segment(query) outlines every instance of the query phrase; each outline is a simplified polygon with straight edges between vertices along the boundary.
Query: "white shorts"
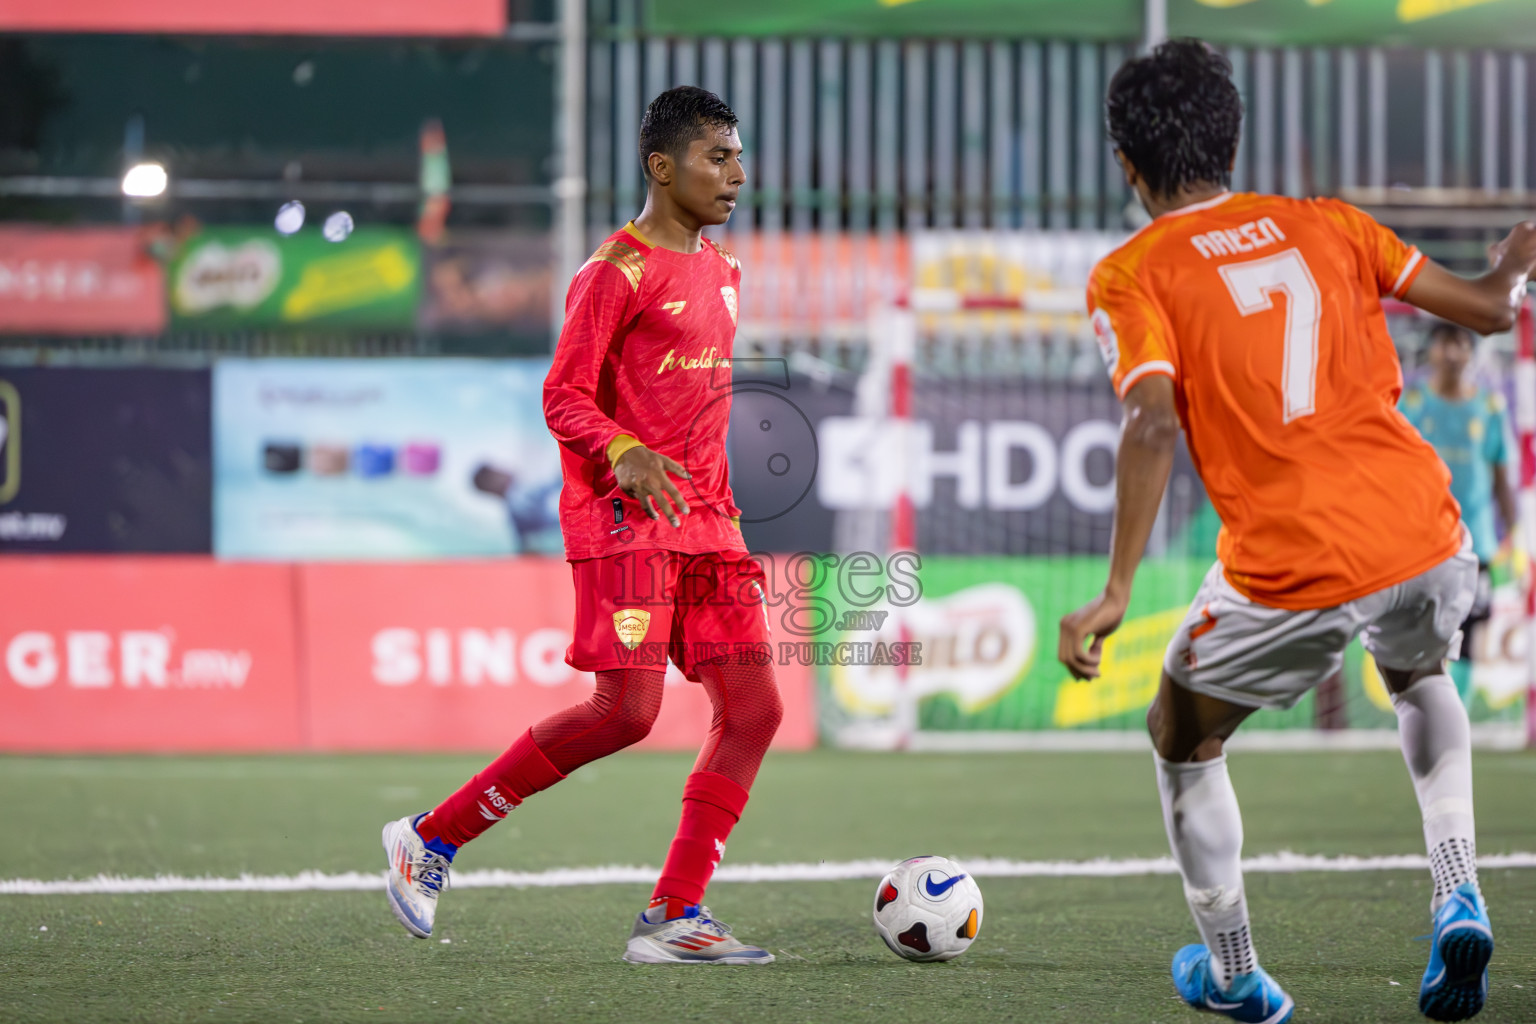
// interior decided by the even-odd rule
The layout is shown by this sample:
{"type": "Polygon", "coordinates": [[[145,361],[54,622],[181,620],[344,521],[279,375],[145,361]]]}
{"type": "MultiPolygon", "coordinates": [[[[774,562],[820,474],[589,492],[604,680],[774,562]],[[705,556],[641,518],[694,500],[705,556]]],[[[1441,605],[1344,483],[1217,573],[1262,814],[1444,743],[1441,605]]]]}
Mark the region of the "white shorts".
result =
{"type": "Polygon", "coordinates": [[[1188,613],[1168,647],[1164,667],[1171,678],[1185,688],[1235,704],[1254,707],[1290,708],[1310,689],[1342,668],[1344,651],[1356,635],[1381,666],[1408,671],[1429,668],[1460,653],[1461,626],[1474,601],[1479,566],[1467,536],[1460,552],[1412,579],[1331,608],[1298,611],[1274,608],[1251,601],[1230,584],[1219,561],[1207,574],[1188,613]]]}

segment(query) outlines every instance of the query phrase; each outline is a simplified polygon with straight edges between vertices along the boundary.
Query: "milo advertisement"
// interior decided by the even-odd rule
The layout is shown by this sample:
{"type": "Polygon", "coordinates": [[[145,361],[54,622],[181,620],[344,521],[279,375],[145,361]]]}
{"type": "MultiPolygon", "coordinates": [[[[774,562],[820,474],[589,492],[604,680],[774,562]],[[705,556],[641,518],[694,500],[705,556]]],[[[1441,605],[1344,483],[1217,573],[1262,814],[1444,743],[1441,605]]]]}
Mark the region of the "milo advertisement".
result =
{"type": "Polygon", "coordinates": [[[286,237],[268,228],[210,226],[185,242],[172,262],[169,278],[170,306],[174,325],[179,328],[283,327],[338,326],[381,329],[408,329],[414,326],[421,286],[421,263],[418,241],[408,230],[384,226],[359,228],[339,241],[329,241],[316,229],[307,228],[286,237]]]}
{"type": "MultiPolygon", "coordinates": [[[[1211,562],[1206,558],[1151,559],[1142,564],[1126,620],[1105,644],[1101,677],[1090,681],[1074,681],[1056,659],[1058,620],[1097,594],[1107,575],[1106,557],[993,558],[895,555],[887,561],[888,587],[852,586],[834,563],[874,556],[827,556],[817,593],[822,608],[817,660],[822,736],[834,746],[889,747],[904,732],[958,747],[1021,744],[1028,733],[1140,730],[1159,683],[1164,652],[1211,562]],[[904,658],[878,657],[882,650],[910,651],[904,658]],[[862,598],[878,592],[878,603],[862,598]]],[[[1243,729],[1395,728],[1391,702],[1372,661],[1356,642],[1348,651],[1342,676],[1323,683],[1291,709],[1261,711],[1248,720],[1243,729]]],[[[1496,626],[1481,641],[1471,708],[1474,721],[1516,721],[1523,697],[1517,673],[1504,670],[1506,632],[1496,626]]]]}

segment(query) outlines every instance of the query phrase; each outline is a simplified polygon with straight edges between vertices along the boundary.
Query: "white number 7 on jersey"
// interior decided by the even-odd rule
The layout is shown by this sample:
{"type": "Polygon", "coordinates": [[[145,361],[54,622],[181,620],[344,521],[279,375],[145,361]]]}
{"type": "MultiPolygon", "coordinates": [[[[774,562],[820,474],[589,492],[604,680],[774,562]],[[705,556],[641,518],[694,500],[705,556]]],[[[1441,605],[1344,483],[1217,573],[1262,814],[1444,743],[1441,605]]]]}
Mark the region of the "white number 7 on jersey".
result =
{"type": "Polygon", "coordinates": [[[1293,248],[1262,258],[1221,266],[1219,270],[1238,309],[1245,316],[1273,309],[1273,293],[1282,292],[1287,297],[1282,378],[1285,423],[1314,413],[1318,356],[1318,325],[1322,300],[1315,279],[1299,251],[1293,248]]]}

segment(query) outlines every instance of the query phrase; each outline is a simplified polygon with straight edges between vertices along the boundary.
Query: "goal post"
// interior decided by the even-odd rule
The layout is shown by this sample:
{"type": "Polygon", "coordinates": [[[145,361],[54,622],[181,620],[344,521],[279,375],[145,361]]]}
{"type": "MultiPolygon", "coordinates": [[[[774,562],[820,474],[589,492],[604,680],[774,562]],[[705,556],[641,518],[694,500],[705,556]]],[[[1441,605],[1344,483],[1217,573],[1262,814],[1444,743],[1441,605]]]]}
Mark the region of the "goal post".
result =
{"type": "MultiPolygon", "coordinates": [[[[1005,313],[1085,317],[1086,313],[1082,294],[1075,290],[1049,290],[1010,295],[971,293],[945,288],[914,288],[886,309],[877,312],[871,322],[871,345],[886,348],[887,404],[891,432],[898,440],[894,448],[898,465],[894,474],[896,484],[885,551],[888,559],[898,552],[918,553],[912,458],[913,448],[914,362],[918,346],[919,318],[925,314],[1005,313]]],[[[919,705],[922,696],[913,681],[914,666],[896,665],[892,742],[898,750],[921,744],[919,705]]],[[[909,616],[897,612],[897,635],[899,642],[910,643],[916,639],[909,616]]]]}
{"type": "Polygon", "coordinates": [[[1527,550],[1525,587],[1527,624],[1526,645],[1527,680],[1525,725],[1527,748],[1536,748],[1536,301],[1528,297],[1521,310],[1517,327],[1518,341],[1513,377],[1515,386],[1514,421],[1518,437],[1519,479],[1518,511],[1523,533],[1521,539],[1527,550]]]}

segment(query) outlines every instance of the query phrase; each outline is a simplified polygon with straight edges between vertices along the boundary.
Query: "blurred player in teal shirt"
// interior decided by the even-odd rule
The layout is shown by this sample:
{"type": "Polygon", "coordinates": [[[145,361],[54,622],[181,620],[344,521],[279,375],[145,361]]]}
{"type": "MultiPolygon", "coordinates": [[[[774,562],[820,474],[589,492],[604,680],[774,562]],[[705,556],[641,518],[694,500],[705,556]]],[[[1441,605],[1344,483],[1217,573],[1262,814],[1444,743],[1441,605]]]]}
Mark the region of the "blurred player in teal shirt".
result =
{"type": "Polygon", "coordinates": [[[1513,542],[1512,524],[1516,521],[1513,495],[1506,475],[1509,447],[1506,425],[1506,403],[1503,394],[1479,387],[1467,372],[1475,353],[1473,335],[1458,325],[1441,322],[1431,330],[1428,354],[1430,370],[1428,378],[1405,390],[1400,401],[1401,410],[1442,458],[1452,474],[1451,492],[1459,504],[1481,568],[1477,599],[1463,629],[1462,659],[1451,664],[1451,674],[1464,700],[1470,698],[1473,628],[1488,618],[1490,609],[1489,563],[1508,555],[1513,542]],[[1502,546],[1498,541],[1494,513],[1495,502],[1507,532],[1502,546]]]}

